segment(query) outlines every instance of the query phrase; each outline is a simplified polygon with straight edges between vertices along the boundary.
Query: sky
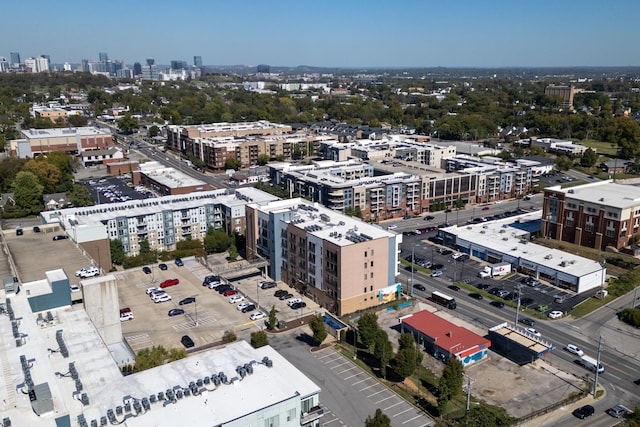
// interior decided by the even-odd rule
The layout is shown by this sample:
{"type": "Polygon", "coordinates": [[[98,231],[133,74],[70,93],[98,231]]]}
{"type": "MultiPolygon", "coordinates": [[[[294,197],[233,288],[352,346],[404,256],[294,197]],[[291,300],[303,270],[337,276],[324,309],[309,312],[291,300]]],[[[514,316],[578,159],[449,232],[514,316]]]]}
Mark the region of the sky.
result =
{"type": "Polygon", "coordinates": [[[184,60],[191,65],[195,56],[201,56],[205,65],[247,65],[343,67],[357,68],[384,67],[545,67],[568,66],[640,66],[640,57],[637,46],[640,34],[640,1],[550,0],[523,1],[517,0],[270,0],[161,0],[61,1],[24,0],[4,1],[0,9],[0,55],[9,58],[11,52],[19,52],[22,60],[48,53],[52,63],[80,63],[82,59],[97,60],[99,52],[107,52],[110,58],[130,64],[154,57],[157,64],[169,64],[171,60],[184,60]]]}

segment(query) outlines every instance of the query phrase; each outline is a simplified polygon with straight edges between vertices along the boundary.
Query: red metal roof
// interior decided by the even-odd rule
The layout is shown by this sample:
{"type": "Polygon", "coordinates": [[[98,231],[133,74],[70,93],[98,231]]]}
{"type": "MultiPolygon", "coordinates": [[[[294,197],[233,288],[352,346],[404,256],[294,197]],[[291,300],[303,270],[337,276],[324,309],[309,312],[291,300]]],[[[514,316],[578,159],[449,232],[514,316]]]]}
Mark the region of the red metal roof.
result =
{"type": "Polygon", "coordinates": [[[462,358],[468,354],[472,354],[476,352],[478,348],[489,348],[491,344],[489,340],[465,328],[456,325],[428,311],[424,310],[403,318],[402,322],[410,326],[425,335],[434,339],[436,345],[442,349],[446,350],[462,358]]]}

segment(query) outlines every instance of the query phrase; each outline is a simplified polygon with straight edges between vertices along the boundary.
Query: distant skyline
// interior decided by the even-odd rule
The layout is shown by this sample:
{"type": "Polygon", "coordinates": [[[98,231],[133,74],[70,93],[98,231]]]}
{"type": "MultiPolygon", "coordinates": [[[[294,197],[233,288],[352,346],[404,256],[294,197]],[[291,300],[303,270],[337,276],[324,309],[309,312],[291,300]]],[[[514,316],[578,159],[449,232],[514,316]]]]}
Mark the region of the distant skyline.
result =
{"type": "Polygon", "coordinates": [[[2,5],[3,19],[0,28],[0,55],[9,59],[10,52],[19,52],[22,59],[48,54],[52,63],[80,63],[82,59],[97,60],[99,52],[107,52],[110,59],[144,63],[146,58],[155,58],[157,64],[169,64],[171,60],[183,60],[192,65],[194,56],[201,56],[204,65],[248,65],[342,67],[540,67],[586,66],[640,66],[640,58],[635,45],[639,35],[637,19],[640,15],[640,2],[632,0],[605,3],[593,0],[571,1],[456,0],[435,2],[422,0],[369,1],[327,0],[320,2],[281,0],[267,2],[255,0],[235,1],[128,1],[94,2],[7,1],[2,5]]]}

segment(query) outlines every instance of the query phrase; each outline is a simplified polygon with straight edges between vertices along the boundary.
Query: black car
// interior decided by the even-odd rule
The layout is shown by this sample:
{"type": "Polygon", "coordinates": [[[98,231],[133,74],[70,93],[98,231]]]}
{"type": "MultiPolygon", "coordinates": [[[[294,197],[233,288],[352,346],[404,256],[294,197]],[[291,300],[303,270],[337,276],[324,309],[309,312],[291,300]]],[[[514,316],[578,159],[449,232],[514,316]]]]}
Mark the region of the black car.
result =
{"type": "Polygon", "coordinates": [[[180,301],[179,300],[179,305],[184,305],[193,303],[197,300],[196,299],[195,297],[189,297],[185,298],[180,301]]]}
{"type": "Polygon", "coordinates": [[[434,216],[428,215],[424,217],[424,220],[427,221],[434,220],[435,218],[434,216]]]}
{"type": "Polygon", "coordinates": [[[524,317],[519,319],[519,322],[532,327],[535,325],[535,320],[528,318],[524,317]]]}
{"type": "Polygon", "coordinates": [[[168,311],[168,316],[172,317],[175,316],[184,314],[184,310],[183,309],[175,308],[168,311]]]}
{"type": "Polygon", "coordinates": [[[289,293],[285,294],[284,294],[279,297],[280,300],[286,300],[292,298],[293,298],[293,294],[289,293]]]}
{"type": "Polygon", "coordinates": [[[164,271],[167,270],[168,267],[167,266],[165,263],[161,263],[158,265],[159,269],[164,271]]]}
{"type": "Polygon", "coordinates": [[[233,289],[233,286],[232,286],[228,284],[223,284],[219,286],[214,289],[220,294],[224,293],[225,291],[233,289]]]}
{"type": "Polygon", "coordinates": [[[252,311],[256,309],[256,306],[254,304],[250,304],[242,308],[241,312],[243,313],[247,313],[252,311]]]}
{"type": "Polygon", "coordinates": [[[504,302],[500,301],[493,301],[492,300],[491,305],[496,307],[499,308],[503,308],[505,306],[504,302]]]}
{"type": "Polygon", "coordinates": [[[66,235],[55,235],[52,240],[55,241],[60,240],[64,240],[70,238],[66,235]]]}
{"type": "Polygon", "coordinates": [[[191,348],[195,346],[195,344],[191,338],[187,335],[183,335],[181,339],[181,343],[183,344],[185,348],[191,348]]]}
{"type": "Polygon", "coordinates": [[[430,269],[433,270],[440,270],[445,267],[444,266],[443,264],[435,264],[431,265],[430,269]]]}
{"type": "Polygon", "coordinates": [[[36,233],[40,233],[41,231],[40,227],[36,226],[33,227],[33,232],[36,233]]]}
{"type": "Polygon", "coordinates": [[[219,276],[209,275],[207,276],[205,276],[205,278],[203,280],[202,286],[207,286],[212,283],[220,280],[219,276]]]}
{"type": "Polygon", "coordinates": [[[469,297],[479,300],[482,300],[483,298],[483,296],[481,294],[477,293],[471,293],[470,292],[469,297]]]}
{"type": "Polygon", "coordinates": [[[19,236],[23,235],[23,229],[21,228],[17,228],[16,231],[16,235],[19,236]]]}
{"type": "Polygon", "coordinates": [[[476,287],[479,289],[484,290],[489,289],[490,287],[490,285],[485,283],[479,283],[476,287]]]}
{"type": "Polygon", "coordinates": [[[590,405],[586,405],[581,407],[574,410],[572,414],[576,417],[580,419],[584,419],[588,417],[594,415],[595,411],[594,407],[590,405]]]}
{"type": "Polygon", "coordinates": [[[499,292],[503,290],[503,288],[496,287],[492,287],[488,292],[493,295],[498,295],[499,292]]]}
{"type": "Polygon", "coordinates": [[[449,285],[448,288],[452,290],[458,292],[456,291],[460,291],[460,287],[459,287],[455,285],[449,285]]]}
{"type": "Polygon", "coordinates": [[[289,294],[290,293],[286,290],[282,289],[279,289],[274,292],[274,297],[280,298],[281,296],[289,294]]]}
{"type": "Polygon", "coordinates": [[[425,290],[426,292],[426,287],[424,285],[420,284],[415,284],[414,283],[413,288],[424,292],[425,290]]]}
{"type": "Polygon", "coordinates": [[[522,297],[520,301],[521,305],[530,305],[534,303],[534,302],[533,298],[528,297],[524,297],[523,299],[522,297]]]}
{"type": "Polygon", "coordinates": [[[306,303],[304,302],[295,302],[297,303],[293,303],[290,307],[295,310],[296,309],[300,309],[306,307],[306,303]]]}
{"type": "Polygon", "coordinates": [[[151,267],[146,266],[144,267],[142,268],[144,269],[142,269],[145,274],[151,274],[152,272],[150,268],[151,267]]]}

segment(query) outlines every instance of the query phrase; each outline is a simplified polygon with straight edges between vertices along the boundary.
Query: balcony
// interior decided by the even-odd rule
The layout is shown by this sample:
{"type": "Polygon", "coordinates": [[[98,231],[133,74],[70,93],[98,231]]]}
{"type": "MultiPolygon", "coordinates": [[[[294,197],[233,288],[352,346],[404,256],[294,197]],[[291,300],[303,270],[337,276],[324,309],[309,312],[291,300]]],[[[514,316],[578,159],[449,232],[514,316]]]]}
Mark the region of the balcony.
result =
{"type": "Polygon", "coordinates": [[[318,419],[322,417],[324,413],[324,409],[319,406],[315,406],[310,409],[309,412],[304,412],[301,414],[301,418],[300,423],[302,425],[309,423],[318,419]]]}

